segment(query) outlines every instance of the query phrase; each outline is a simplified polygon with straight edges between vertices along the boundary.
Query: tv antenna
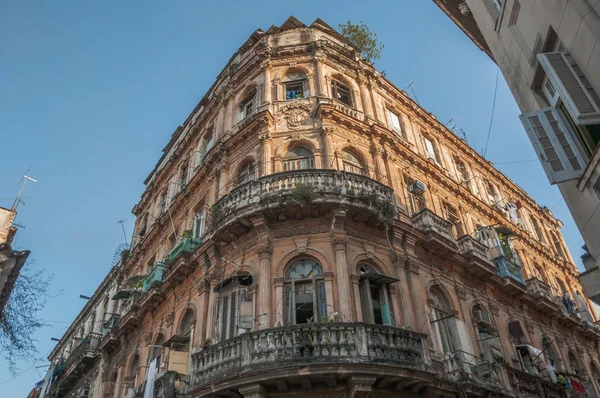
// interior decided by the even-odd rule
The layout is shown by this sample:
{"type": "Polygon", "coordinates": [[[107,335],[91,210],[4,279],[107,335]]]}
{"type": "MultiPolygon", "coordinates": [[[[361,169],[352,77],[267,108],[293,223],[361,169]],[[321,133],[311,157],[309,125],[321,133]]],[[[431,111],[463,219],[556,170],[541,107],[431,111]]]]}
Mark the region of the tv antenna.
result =
{"type": "Polygon", "coordinates": [[[27,182],[30,181],[37,183],[37,180],[36,180],[32,178],[27,175],[32,166],[29,166],[29,167],[23,175],[21,179],[17,184],[17,185],[22,184],[15,200],[13,203],[12,210],[16,211],[19,204],[23,203],[25,206],[25,202],[22,199],[21,195],[27,182]]]}
{"type": "Polygon", "coordinates": [[[122,229],[123,233],[123,236],[125,240],[126,245],[129,245],[128,242],[124,226],[124,224],[126,220],[124,219],[117,221],[117,224],[121,224],[122,229]]]}
{"type": "Polygon", "coordinates": [[[410,89],[417,103],[418,104],[420,105],[419,101],[413,88],[415,81],[413,81],[415,80],[411,81],[407,87],[407,89],[410,89]]]}

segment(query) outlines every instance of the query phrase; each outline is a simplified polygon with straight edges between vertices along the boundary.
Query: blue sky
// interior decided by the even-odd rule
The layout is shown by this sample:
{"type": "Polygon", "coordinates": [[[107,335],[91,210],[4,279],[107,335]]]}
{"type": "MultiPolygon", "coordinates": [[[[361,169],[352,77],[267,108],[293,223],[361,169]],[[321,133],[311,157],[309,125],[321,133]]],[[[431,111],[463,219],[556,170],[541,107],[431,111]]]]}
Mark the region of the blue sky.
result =
{"type": "MultiPolygon", "coordinates": [[[[56,275],[51,288],[63,294],[49,302],[42,316],[51,326],[37,333],[40,355],[45,357],[54,345],[49,337],[60,337],[85,303],[78,294],[91,295],[108,271],[116,248],[124,240],[118,221],[125,218],[129,234],[135,221],[131,213],[143,190],[143,180],[153,168],[172,132],[182,123],[206,91],[229,58],[256,28],[267,29],[271,24],[279,25],[292,14],[308,25],[319,16],[333,27],[348,20],[366,22],[385,45],[382,59],[375,64],[395,84],[404,90],[412,80],[418,101],[444,123],[452,118],[466,134],[469,142],[477,151],[484,147],[489,124],[497,67],[429,0],[381,1],[366,8],[364,1],[306,1],[293,3],[234,1],[211,3],[210,9],[201,1],[157,2],[76,1],[46,2],[0,0],[0,137],[2,141],[2,171],[0,175],[0,206],[10,207],[19,187],[15,185],[27,167],[39,183],[28,185],[24,193],[26,205],[20,207],[17,222],[26,227],[19,230],[14,246],[31,250],[34,270],[42,268],[56,275]]],[[[538,162],[506,163],[532,160],[536,157],[517,117],[520,112],[501,76],[487,158],[564,222],[563,234],[577,259],[583,242],[557,189],[550,186],[538,162]]],[[[0,398],[24,397],[45,372],[32,366],[47,363],[33,360],[21,363],[22,373],[14,379],[5,366],[0,364],[0,398]]]]}

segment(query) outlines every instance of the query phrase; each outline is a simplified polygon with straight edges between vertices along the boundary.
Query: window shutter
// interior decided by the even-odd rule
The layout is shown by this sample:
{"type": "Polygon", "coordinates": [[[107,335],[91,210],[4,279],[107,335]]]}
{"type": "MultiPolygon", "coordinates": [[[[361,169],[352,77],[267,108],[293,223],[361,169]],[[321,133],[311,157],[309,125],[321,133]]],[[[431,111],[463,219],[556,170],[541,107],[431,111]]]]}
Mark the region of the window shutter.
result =
{"type": "Polygon", "coordinates": [[[569,126],[562,121],[558,112],[555,108],[545,108],[519,116],[522,122],[546,173],[551,183],[554,184],[578,178],[583,172],[587,160],[579,150],[575,142],[573,141],[574,133],[569,126]]]}
{"type": "Polygon", "coordinates": [[[310,96],[309,81],[307,80],[306,79],[303,83],[303,98],[309,98],[310,96]]]}
{"type": "Polygon", "coordinates": [[[561,98],[576,123],[581,124],[593,124],[600,123],[600,107],[593,98],[580,77],[578,71],[579,70],[570,60],[570,55],[558,52],[546,53],[536,55],[540,64],[558,91],[561,98]]]}

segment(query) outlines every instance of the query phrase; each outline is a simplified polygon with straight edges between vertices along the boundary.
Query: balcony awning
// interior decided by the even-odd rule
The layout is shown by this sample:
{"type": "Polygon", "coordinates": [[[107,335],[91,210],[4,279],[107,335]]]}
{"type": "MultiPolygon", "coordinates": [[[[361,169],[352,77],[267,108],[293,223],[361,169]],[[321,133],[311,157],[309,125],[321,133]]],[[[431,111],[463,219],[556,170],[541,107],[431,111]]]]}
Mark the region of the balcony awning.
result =
{"type": "Polygon", "coordinates": [[[511,236],[516,236],[516,234],[513,230],[508,227],[504,225],[500,225],[495,227],[495,230],[503,235],[510,237],[511,236]]]}
{"type": "Polygon", "coordinates": [[[187,343],[190,339],[190,336],[177,335],[173,335],[173,336],[162,344],[165,347],[172,348],[173,345],[179,345],[187,343]]]}
{"type": "Polygon", "coordinates": [[[112,298],[112,300],[116,300],[129,298],[133,292],[133,289],[122,289],[118,291],[117,292],[112,298]]]}
{"type": "Polygon", "coordinates": [[[399,279],[398,279],[384,275],[373,272],[367,272],[360,275],[360,279],[363,280],[369,280],[370,285],[371,284],[380,285],[390,284],[399,281],[399,279]]]}
{"type": "Polygon", "coordinates": [[[223,287],[235,280],[237,280],[238,283],[243,286],[250,286],[252,283],[252,277],[249,273],[245,272],[241,272],[225,279],[214,288],[213,292],[219,292],[221,289],[223,287]]]}

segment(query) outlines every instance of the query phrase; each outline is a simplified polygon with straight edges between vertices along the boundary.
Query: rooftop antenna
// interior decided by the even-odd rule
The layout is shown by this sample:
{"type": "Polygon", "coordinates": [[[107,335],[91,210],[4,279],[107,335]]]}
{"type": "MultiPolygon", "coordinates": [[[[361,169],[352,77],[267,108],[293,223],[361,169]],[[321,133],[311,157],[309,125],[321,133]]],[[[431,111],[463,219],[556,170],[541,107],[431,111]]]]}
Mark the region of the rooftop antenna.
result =
{"type": "Polygon", "coordinates": [[[407,89],[410,89],[417,103],[418,104],[420,105],[419,101],[413,88],[413,86],[415,82],[413,81],[411,81],[409,85],[408,84],[407,89]]]}
{"type": "Polygon", "coordinates": [[[25,204],[23,200],[22,199],[21,195],[27,182],[30,181],[37,183],[37,180],[36,180],[32,178],[27,175],[32,166],[29,166],[29,167],[23,175],[23,176],[16,185],[22,184],[17,196],[13,204],[12,209],[14,211],[16,211],[19,204],[21,203],[25,204]]]}
{"type": "Polygon", "coordinates": [[[129,245],[128,242],[126,234],[124,227],[124,222],[127,220],[123,219],[117,222],[117,224],[121,224],[123,235],[123,236],[125,240],[126,245],[129,245]]]}

